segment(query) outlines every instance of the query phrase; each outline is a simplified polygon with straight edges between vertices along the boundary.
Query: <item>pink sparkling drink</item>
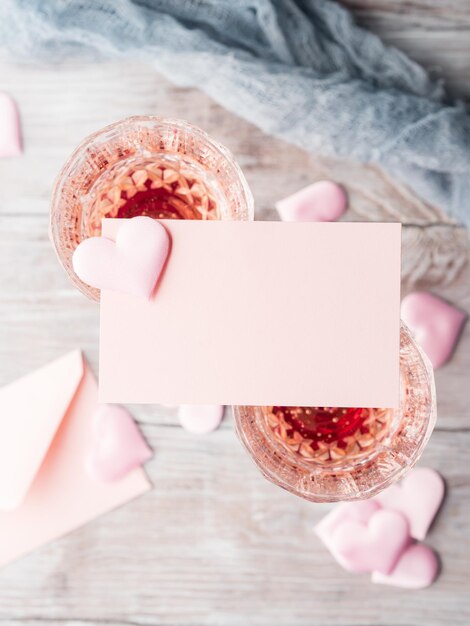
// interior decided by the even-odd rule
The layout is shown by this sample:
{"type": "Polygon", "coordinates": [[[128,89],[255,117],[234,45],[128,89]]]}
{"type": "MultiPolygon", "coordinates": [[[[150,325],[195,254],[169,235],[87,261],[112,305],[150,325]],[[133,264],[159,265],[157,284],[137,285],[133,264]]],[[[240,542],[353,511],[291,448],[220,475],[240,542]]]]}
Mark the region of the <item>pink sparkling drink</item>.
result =
{"type": "MultiPolygon", "coordinates": [[[[60,261],[76,286],[89,297],[97,300],[100,292],[80,281],[73,271],[71,260],[75,248],[82,239],[100,234],[102,217],[128,218],[142,214],[159,219],[210,219],[253,220],[253,199],[243,174],[230,153],[201,130],[183,121],[151,117],[132,117],[113,124],[85,139],[71,156],[60,173],[53,193],[50,228],[52,241],[60,261]]],[[[402,324],[400,353],[401,401],[399,409],[376,408],[294,407],[233,407],[239,437],[266,478],[295,494],[313,501],[353,500],[372,496],[402,476],[418,459],[432,430],[436,413],[433,374],[427,358],[415,343],[406,327],[402,324]]]]}
{"type": "Polygon", "coordinates": [[[51,238],[60,261],[76,286],[89,297],[98,300],[99,292],[80,281],[73,271],[71,259],[75,248],[82,239],[100,234],[102,217],[133,217],[137,215],[146,215],[157,218],[196,219],[253,219],[253,199],[243,174],[228,150],[213,140],[203,131],[183,121],[144,116],[128,118],[107,127],[85,139],[72,154],[60,173],[53,192],[50,226],[51,238]]]}

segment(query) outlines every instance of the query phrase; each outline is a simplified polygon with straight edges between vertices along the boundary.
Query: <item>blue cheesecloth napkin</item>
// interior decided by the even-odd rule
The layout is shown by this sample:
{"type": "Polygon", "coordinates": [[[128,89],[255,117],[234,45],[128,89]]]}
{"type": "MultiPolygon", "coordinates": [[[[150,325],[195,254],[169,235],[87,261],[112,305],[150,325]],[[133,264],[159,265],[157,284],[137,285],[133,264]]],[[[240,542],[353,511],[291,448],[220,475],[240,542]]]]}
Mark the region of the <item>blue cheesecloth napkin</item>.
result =
{"type": "Polygon", "coordinates": [[[78,54],[103,58],[136,58],[151,62],[164,76],[180,86],[197,86],[226,108],[258,126],[262,130],[316,154],[351,158],[363,162],[376,162],[432,204],[442,207],[457,221],[470,225],[470,117],[465,103],[449,101],[442,84],[432,80],[423,68],[396,49],[385,46],[377,36],[355,25],[350,12],[331,0],[3,0],[0,4],[0,46],[15,56],[29,60],[54,61],[78,54]]]}

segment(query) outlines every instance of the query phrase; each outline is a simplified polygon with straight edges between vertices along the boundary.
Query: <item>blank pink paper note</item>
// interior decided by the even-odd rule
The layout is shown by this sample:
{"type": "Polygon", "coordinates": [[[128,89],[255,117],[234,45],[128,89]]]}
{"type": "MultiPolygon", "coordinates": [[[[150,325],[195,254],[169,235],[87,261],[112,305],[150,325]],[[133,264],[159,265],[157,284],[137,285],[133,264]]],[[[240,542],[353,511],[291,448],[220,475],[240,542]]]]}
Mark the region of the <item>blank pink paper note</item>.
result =
{"type": "MultiPolygon", "coordinates": [[[[356,223],[307,223],[162,220],[171,237],[171,252],[155,293],[149,301],[125,294],[103,290],[101,296],[100,366],[100,401],[113,403],[200,404],[397,407],[399,400],[400,224],[356,223]]],[[[103,221],[103,235],[114,239],[125,220],[112,219],[103,221]]]]}

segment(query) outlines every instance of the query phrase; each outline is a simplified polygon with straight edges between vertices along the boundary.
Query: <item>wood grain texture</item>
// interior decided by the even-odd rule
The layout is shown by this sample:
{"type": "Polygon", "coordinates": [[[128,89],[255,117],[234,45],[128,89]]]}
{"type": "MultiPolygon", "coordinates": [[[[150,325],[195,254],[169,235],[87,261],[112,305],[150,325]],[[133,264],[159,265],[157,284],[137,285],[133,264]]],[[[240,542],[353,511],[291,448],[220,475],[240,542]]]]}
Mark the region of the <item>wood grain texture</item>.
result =
{"type": "MultiPolygon", "coordinates": [[[[430,590],[411,592],[371,585],[365,576],[351,576],[337,566],[313,534],[313,525],[328,510],[328,505],[312,505],[277,489],[261,477],[235,437],[230,415],[214,435],[198,438],[179,429],[174,411],[150,406],[131,406],[156,454],[147,468],[155,490],[124,507],[0,570],[0,624],[40,625],[49,624],[79,625],[258,626],[467,626],[470,621],[470,605],[468,564],[470,556],[470,472],[467,460],[470,443],[469,382],[470,366],[470,328],[466,329],[452,361],[436,373],[439,411],[438,425],[422,461],[442,472],[448,484],[448,497],[428,540],[441,554],[443,566],[439,580],[430,590]]],[[[97,371],[98,308],[72,288],[58,264],[48,240],[48,205],[54,177],[73,148],[85,135],[106,124],[131,114],[160,114],[190,119],[231,148],[245,172],[256,199],[257,219],[275,219],[274,201],[308,183],[327,176],[345,184],[352,204],[347,220],[401,220],[404,224],[403,289],[429,288],[470,312],[469,246],[467,233],[435,207],[428,206],[373,167],[311,157],[293,147],[269,137],[225,111],[197,91],[177,88],[164,81],[149,67],[135,63],[61,64],[54,67],[37,67],[2,61],[0,65],[0,89],[13,94],[21,109],[26,152],[22,158],[0,161],[0,385],[80,345],[97,371]]],[[[428,20],[452,42],[461,41],[464,51],[447,60],[469,91],[470,77],[461,73],[469,60],[470,41],[461,36],[466,28],[465,2],[446,2],[450,10],[443,16],[438,2],[351,2],[361,9],[359,17],[394,37],[403,25],[409,46],[419,54],[421,44],[433,55],[441,54],[427,34],[428,20]]]]}
{"type": "Polygon", "coordinates": [[[468,97],[470,93],[470,0],[341,0],[342,4],[353,10],[358,24],[377,33],[385,42],[396,47],[427,68],[435,78],[443,80],[452,94],[458,97],[468,97]]]}

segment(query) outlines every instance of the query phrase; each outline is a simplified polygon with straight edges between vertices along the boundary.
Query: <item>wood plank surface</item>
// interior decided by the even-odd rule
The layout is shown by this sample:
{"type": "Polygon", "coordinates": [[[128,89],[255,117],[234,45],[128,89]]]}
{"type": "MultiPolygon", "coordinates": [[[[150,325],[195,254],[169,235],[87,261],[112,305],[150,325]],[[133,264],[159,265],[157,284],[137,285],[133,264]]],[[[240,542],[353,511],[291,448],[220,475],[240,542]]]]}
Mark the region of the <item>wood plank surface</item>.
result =
{"type": "Polygon", "coordinates": [[[470,94],[470,0],[341,0],[342,4],[353,10],[358,24],[378,34],[385,42],[398,48],[423,65],[438,79],[443,80],[451,93],[455,96],[468,98],[470,94]]]}
{"type": "MultiPolygon", "coordinates": [[[[329,507],[307,503],[271,485],[262,478],[235,438],[230,414],[218,431],[207,437],[194,437],[180,428],[174,411],[154,406],[131,406],[156,454],[147,467],[155,490],[0,571],[0,625],[86,624],[196,626],[444,626],[467,626],[470,622],[470,469],[467,458],[470,445],[470,331],[467,327],[452,361],[436,373],[439,412],[438,425],[421,462],[442,471],[448,486],[447,501],[427,540],[442,556],[442,574],[431,590],[413,592],[371,585],[366,576],[352,576],[338,567],[313,534],[313,526],[329,507]]],[[[0,385],[79,345],[97,372],[98,308],[73,289],[57,262],[48,239],[48,208],[52,183],[68,154],[85,135],[115,120],[132,114],[158,114],[185,118],[202,127],[232,150],[244,171],[255,196],[257,219],[275,219],[274,202],[305,184],[326,177],[342,182],[350,193],[349,220],[400,220],[404,223],[403,290],[429,288],[470,312],[469,235],[437,208],[426,205],[375,168],[314,157],[272,138],[222,109],[198,91],[172,87],[148,66],[129,62],[93,64],[69,62],[53,66],[19,65],[3,59],[0,63],[0,90],[10,92],[20,105],[26,154],[20,158],[0,161],[0,385]]],[[[469,2],[398,2],[348,0],[361,21],[420,57],[436,58],[461,94],[470,93],[469,2]]]]}

